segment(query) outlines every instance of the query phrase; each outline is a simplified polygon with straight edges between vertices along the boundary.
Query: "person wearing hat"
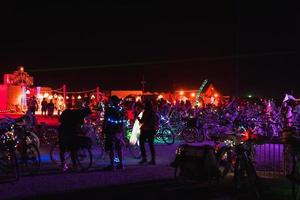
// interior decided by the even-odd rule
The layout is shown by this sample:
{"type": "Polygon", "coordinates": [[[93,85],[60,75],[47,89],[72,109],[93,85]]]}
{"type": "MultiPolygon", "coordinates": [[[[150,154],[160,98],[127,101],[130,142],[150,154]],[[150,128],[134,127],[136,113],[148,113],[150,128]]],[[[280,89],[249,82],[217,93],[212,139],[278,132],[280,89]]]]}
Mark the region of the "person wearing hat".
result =
{"type": "Polygon", "coordinates": [[[105,109],[104,120],[103,128],[105,140],[105,150],[109,152],[110,158],[110,165],[106,167],[107,170],[122,169],[124,169],[123,162],[123,147],[124,143],[125,123],[125,113],[123,109],[119,106],[120,100],[117,96],[111,96],[109,104],[107,105],[105,109]],[[118,156],[119,160],[119,164],[116,166],[114,165],[115,151],[117,151],[118,156]]]}

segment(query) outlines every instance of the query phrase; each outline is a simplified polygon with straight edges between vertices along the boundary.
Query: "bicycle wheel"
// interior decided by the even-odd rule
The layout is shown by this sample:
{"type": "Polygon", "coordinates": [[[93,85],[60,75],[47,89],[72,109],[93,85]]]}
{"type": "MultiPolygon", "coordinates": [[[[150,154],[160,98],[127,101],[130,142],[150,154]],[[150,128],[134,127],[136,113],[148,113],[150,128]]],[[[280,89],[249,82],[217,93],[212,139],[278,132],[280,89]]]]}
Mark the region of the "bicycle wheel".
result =
{"type": "Polygon", "coordinates": [[[292,196],[294,200],[299,200],[300,198],[300,164],[299,160],[296,160],[295,156],[293,159],[293,165],[291,181],[292,183],[292,196]]]}
{"type": "Polygon", "coordinates": [[[172,130],[168,128],[164,128],[163,130],[162,128],[162,138],[165,143],[169,145],[170,145],[174,144],[175,140],[175,136],[172,130]]]}
{"type": "Polygon", "coordinates": [[[204,130],[198,130],[197,135],[197,141],[199,142],[203,142],[205,139],[205,135],[203,131],[204,130]]]}
{"type": "Polygon", "coordinates": [[[129,151],[133,158],[138,159],[142,158],[141,157],[141,153],[139,144],[137,143],[134,145],[133,145],[129,143],[128,144],[129,151]]]}
{"type": "Polygon", "coordinates": [[[57,142],[58,138],[58,134],[57,130],[53,128],[50,128],[46,130],[43,134],[43,136],[45,140],[44,139],[44,144],[50,145],[51,144],[55,144],[53,143],[57,142]]]}
{"type": "Polygon", "coordinates": [[[78,166],[81,171],[86,171],[92,166],[93,160],[93,156],[90,148],[79,148],[76,153],[76,159],[78,166]]]}
{"type": "Polygon", "coordinates": [[[188,143],[192,143],[195,142],[196,138],[197,130],[195,127],[188,127],[184,129],[182,133],[183,140],[188,143]]]}
{"type": "Polygon", "coordinates": [[[4,180],[14,181],[18,180],[20,175],[19,172],[19,167],[15,151],[14,150],[11,150],[7,151],[1,151],[0,154],[0,173],[1,181],[3,176],[6,179],[4,180]]]}
{"type": "Polygon", "coordinates": [[[26,135],[26,143],[27,145],[31,144],[35,144],[38,149],[40,146],[40,141],[38,137],[35,133],[30,131],[31,132],[27,132],[26,135]]]}
{"type": "Polygon", "coordinates": [[[162,143],[163,142],[162,133],[162,129],[159,129],[155,134],[154,139],[155,143],[162,143]]]}
{"type": "MultiPolygon", "coordinates": [[[[50,153],[49,151],[50,156],[50,160],[55,164],[59,164],[61,160],[60,159],[60,155],[59,142],[57,142],[53,144],[50,148],[50,153]]],[[[70,152],[66,151],[64,154],[66,164],[71,164],[71,159],[70,152]]]]}
{"type": "Polygon", "coordinates": [[[228,173],[228,172],[232,170],[232,157],[231,150],[230,148],[222,147],[217,154],[217,159],[220,173],[223,179],[228,173]]]}
{"type": "Polygon", "coordinates": [[[38,173],[40,169],[41,162],[40,153],[36,145],[34,144],[29,144],[24,147],[24,155],[21,155],[20,160],[20,166],[22,170],[22,171],[26,171],[30,173],[30,174],[34,173],[38,173]]]}
{"type": "Polygon", "coordinates": [[[94,141],[93,141],[92,145],[92,149],[91,149],[93,156],[96,159],[94,160],[99,160],[104,159],[104,154],[105,150],[104,145],[104,141],[99,139],[98,139],[94,141]]]}

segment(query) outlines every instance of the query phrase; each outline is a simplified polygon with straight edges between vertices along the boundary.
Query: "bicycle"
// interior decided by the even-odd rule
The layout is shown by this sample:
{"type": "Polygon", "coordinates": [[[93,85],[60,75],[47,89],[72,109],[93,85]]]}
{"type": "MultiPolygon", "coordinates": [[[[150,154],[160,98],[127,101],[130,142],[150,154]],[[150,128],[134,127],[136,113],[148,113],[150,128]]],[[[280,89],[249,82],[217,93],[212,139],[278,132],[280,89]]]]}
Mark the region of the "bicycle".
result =
{"type": "Polygon", "coordinates": [[[15,135],[16,145],[16,152],[17,160],[18,160],[21,171],[29,171],[30,174],[38,173],[40,169],[41,161],[39,149],[33,140],[30,139],[31,135],[31,132],[25,131],[23,125],[19,125],[15,124],[13,129],[14,131],[13,132],[15,133],[15,130],[19,130],[18,134],[15,135]],[[20,132],[19,128],[20,129],[22,130],[20,132]]]}
{"type": "Polygon", "coordinates": [[[197,141],[199,142],[203,142],[207,137],[208,139],[208,132],[203,130],[203,125],[200,125],[198,120],[200,119],[196,118],[189,118],[187,122],[187,126],[183,129],[182,134],[183,140],[188,143],[192,143],[197,141]]]}
{"type": "Polygon", "coordinates": [[[245,172],[246,172],[249,185],[249,190],[252,190],[258,200],[260,197],[259,178],[256,172],[253,159],[254,159],[253,152],[254,151],[253,147],[253,143],[259,144],[262,140],[263,141],[264,136],[261,136],[253,134],[252,130],[248,129],[241,135],[242,137],[237,139],[237,143],[234,144],[234,157],[232,158],[234,162],[234,181],[235,189],[238,190],[241,188],[242,181],[242,177],[243,177],[245,172]]]}
{"type": "Polygon", "coordinates": [[[32,129],[32,127],[27,125],[23,119],[17,119],[17,120],[12,118],[8,116],[5,116],[5,120],[8,121],[14,125],[14,134],[18,136],[19,135],[26,135],[26,139],[27,143],[32,143],[36,145],[38,149],[40,146],[40,142],[39,138],[35,133],[31,131],[32,129]]]}
{"type": "MultiPolygon", "coordinates": [[[[84,136],[77,136],[76,142],[77,144],[76,146],[75,161],[78,166],[80,171],[86,171],[91,168],[93,161],[93,157],[91,149],[91,141],[88,137],[84,136]]],[[[57,142],[51,146],[50,151],[50,157],[51,161],[55,164],[58,164],[60,160],[60,153],[59,142],[57,142]]],[[[63,156],[64,156],[66,165],[71,165],[72,163],[71,157],[71,153],[69,149],[67,149],[63,156]]]]}
{"type": "Polygon", "coordinates": [[[1,133],[0,141],[1,145],[0,146],[0,176],[4,175],[4,176],[9,178],[9,180],[14,181],[18,180],[20,176],[19,167],[18,161],[16,155],[16,143],[14,135],[10,126],[10,124],[2,125],[1,123],[0,128],[0,135],[1,133]]]}
{"type": "Polygon", "coordinates": [[[37,135],[40,141],[39,143],[43,145],[49,145],[55,143],[57,141],[58,131],[54,128],[48,128],[46,123],[45,122],[41,122],[40,124],[35,126],[31,131],[37,135]]]}
{"type": "Polygon", "coordinates": [[[160,117],[160,125],[159,130],[156,131],[155,138],[158,142],[163,141],[165,144],[170,145],[174,144],[175,140],[175,136],[169,124],[169,120],[161,116],[160,117]]]}
{"type": "Polygon", "coordinates": [[[287,137],[289,138],[283,138],[288,140],[283,141],[287,144],[288,144],[287,153],[288,153],[287,156],[290,156],[292,162],[292,166],[290,174],[287,175],[287,178],[291,181],[292,187],[292,196],[293,200],[299,200],[300,198],[300,150],[299,146],[300,142],[300,138],[298,134],[299,133],[290,133],[292,134],[287,137]]]}

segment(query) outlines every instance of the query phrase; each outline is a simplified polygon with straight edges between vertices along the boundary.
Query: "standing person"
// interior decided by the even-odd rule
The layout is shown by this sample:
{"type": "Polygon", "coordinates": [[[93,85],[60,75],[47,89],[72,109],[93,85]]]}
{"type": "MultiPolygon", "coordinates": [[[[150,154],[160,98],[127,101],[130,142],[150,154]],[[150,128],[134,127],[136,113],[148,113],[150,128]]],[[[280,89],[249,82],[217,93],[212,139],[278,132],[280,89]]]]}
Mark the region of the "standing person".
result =
{"type": "Polygon", "coordinates": [[[35,114],[35,112],[38,108],[38,104],[36,99],[34,95],[29,101],[29,110],[34,116],[35,114]]]}
{"type": "Polygon", "coordinates": [[[84,118],[89,116],[92,112],[89,108],[82,108],[80,109],[72,109],[74,110],[68,109],[64,110],[60,116],[59,120],[60,124],[58,130],[59,148],[60,152],[61,168],[64,172],[65,171],[69,168],[68,167],[65,162],[65,158],[64,155],[66,151],[70,151],[71,153],[71,158],[74,171],[75,170],[77,170],[76,153],[80,140],[79,141],[79,136],[82,132],[81,127],[84,123],[84,118]]]}
{"type": "Polygon", "coordinates": [[[149,163],[148,164],[152,165],[156,165],[155,158],[154,139],[154,137],[158,128],[159,117],[158,116],[156,112],[154,111],[152,102],[150,101],[146,101],[145,104],[145,108],[143,113],[142,118],[137,117],[137,118],[142,125],[141,125],[140,144],[142,159],[139,163],[140,164],[146,163],[147,162],[147,158],[145,148],[145,143],[147,140],[150,148],[151,155],[151,159],[149,163]]]}
{"type": "Polygon", "coordinates": [[[117,151],[119,162],[118,166],[115,168],[120,169],[124,169],[123,162],[123,151],[122,149],[124,144],[125,122],[125,115],[124,111],[119,105],[120,99],[116,96],[111,96],[110,101],[105,110],[103,127],[105,140],[105,151],[109,151],[110,159],[110,165],[105,169],[109,170],[113,170],[115,169],[114,162],[115,155],[115,151],[117,151]]]}
{"type": "Polygon", "coordinates": [[[48,116],[51,118],[52,118],[54,111],[54,104],[52,98],[49,103],[47,105],[48,116]]]}
{"type": "Polygon", "coordinates": [[[58,103],[56,104],[58,104],[57,111],[57,115],[60,116],[62,111],[64,110],[64,103],[62,99],[59,99],[58,103]]]}
{"type": "Polygon", "coordinates": [[[45,115],[46,116],[47,109],[47,105],[48,103],[44,97],[41,103],[41,107],[42,115],[45,115]]]}

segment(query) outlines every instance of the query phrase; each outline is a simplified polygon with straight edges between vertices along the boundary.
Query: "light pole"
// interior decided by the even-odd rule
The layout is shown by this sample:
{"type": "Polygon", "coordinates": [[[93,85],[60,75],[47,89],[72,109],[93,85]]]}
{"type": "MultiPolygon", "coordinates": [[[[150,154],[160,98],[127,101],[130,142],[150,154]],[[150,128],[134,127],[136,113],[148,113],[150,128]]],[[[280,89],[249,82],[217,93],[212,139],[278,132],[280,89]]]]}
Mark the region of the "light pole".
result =
{"type": "Polygon", "coordinates": [[[141,82],[142,86],[142,94],[144,94],[145,87],[146,81],[144,80],[144,76],[143,74],[143,78],[141,82]]]}

